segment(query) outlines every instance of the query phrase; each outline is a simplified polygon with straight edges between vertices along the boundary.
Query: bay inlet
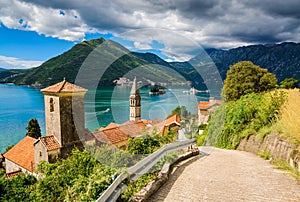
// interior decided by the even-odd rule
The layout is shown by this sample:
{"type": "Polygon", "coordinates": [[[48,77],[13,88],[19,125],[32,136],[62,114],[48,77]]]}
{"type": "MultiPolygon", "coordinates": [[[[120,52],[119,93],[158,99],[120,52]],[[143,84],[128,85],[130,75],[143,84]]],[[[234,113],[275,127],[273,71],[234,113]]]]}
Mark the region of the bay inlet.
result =
{"type": "MultiPolygon", "coordinates": [[[[30,88],[25,86],[18,86],[11,84],[0,84],[0,153],[4,152],[7,146],[18,143],[22,139],[24,138],[28,121],[32,118],[37,118],[41,128],[42,135],[45,135],[44,99],[42,94],[39,89],[30,88]]],[[[108,87],[95,91],[89,91],[86,96],[85,101],[85,126],[92,131],[104,125],[107,125],[112,122],[121,123],[128,121],[129,117],[129,101],[130,87],[123,87],[117,86],[115,87],[108,87]]],[[[209,96],[205,93],[198,93],[195,95],[189,95],[182,93],[188,89],[181,88],[167,89],[165,94],[157,96],[153,96],[149,95],[149,88],[142,88],[140,89],[142,100],[142,119],[154,119],[159,118],[163,120],[170,114],[173,109],[180,105],[184,105],[192,113],[196,113],[197,107],[197,103],[201,100],[206,100],[209,96]]]]}

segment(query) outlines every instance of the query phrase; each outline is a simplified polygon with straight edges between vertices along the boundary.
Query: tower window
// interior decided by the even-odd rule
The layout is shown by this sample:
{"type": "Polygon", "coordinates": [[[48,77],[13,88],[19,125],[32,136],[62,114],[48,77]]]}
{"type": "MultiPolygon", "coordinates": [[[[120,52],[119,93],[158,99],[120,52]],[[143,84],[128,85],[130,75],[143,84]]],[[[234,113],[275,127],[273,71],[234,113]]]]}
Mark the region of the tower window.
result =
{"type": "Polygon", "coordinates": [[[53,112],[54,110],[54,103],[53,98],[50,98],[49,105],[50,103],[50,112],[53,112]]]}

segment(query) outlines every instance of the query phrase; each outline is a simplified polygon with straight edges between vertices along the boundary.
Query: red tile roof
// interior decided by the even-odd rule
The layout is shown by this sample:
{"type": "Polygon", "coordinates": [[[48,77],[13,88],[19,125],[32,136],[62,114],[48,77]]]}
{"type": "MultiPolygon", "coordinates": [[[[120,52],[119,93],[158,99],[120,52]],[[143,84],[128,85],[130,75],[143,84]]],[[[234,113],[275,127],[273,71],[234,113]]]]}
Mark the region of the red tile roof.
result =
{"type": "Polygon", "coordinates": [[[217,105],[221,105],[222,101],[218,100],[212,100],[214,101],[206,102],[199,102],[198,108],[201,109],[207,109],[213,106],[217,105]]]}
{"type": "Polygon", "coordinates": [[[45,147],[47,150],[48,151],[49,151],[61,148],[61,145],[59,143],[53,135],[49,135],[51,136],[46,136],[40,137],[40,139],[42,143],[45,147]]]}
{"type": "Polygon", "coordinates": [[[175,123],[180,126],[180,121],[181,123],[180,117],[176,114],[174,115],[173,116],[168,118],[168,119],[165,120],[165,125],[167,126],[173,124],[171,123],[175,123]]]}
{"type": "Polygon", "coordinates": [[[94,132],[94,136],[96,137],[98,141],[105,143],[109,143],[114,144],[125,141],[129,138],[128,137],[120,128],[116,127],[114,128],[104,129],[100,131],[96,131],[94,132]]]}
{"type": "MultiPolygon", "coordinates": [[[[158,132],[162,132],[165,125],[165,122],[164,122],[159,119],[156,119],[152,120],[146,120],[132,121],[128,121],[122,124],[119,124],[111,123],[106,127],[94,132],[93,133],[97,140],[104,143],[109,143],[113,144],[124,141],[128,139],[128,136],[135,137],[142,135],[143,135],[144,132],[150,132],[154,130],[154,128],[158,132]]],[[[168,121],[169,124],[176,123],[180,124],[180,120],[179,116],[172,116],[168,121]]]]}
{"type": "Polygon", "coordinates": [[[64,92],[87,92],[88,90],[79,86],[75,85],[64,80],[64,81],[58,83],[43,89],[40,91],[45,92],[57,93],[64,92]]]}
{"type": "Polygon", "coordinates": [[[33,172],[34,158],[34,147],[33,145],[36,140],[37,139],[27,136],[23,139],[17,144],[7,152],[4,155],[5,158],[9,160],[22,167],[31,172],[33,172]]]}
{"type": "Polygon", "coordinates": [[[109,129],[113,128],[118,127],[118,124],[114,123],[111,123],[105,127],[99,129],[102,130],[109,129]]]}

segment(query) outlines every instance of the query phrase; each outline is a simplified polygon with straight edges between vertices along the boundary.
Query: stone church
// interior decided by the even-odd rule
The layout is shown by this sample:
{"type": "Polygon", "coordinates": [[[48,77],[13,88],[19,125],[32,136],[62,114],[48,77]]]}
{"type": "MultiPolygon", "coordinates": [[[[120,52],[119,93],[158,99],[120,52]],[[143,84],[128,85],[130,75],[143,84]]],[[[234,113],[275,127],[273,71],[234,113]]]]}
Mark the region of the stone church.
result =
{"type": "Polygon", "coordinates": [[[87,91],[88,90],[65,81],[63,81],[43,89],[41,91],[44,95],[46,130],[46,136],[43,136],[37,139],[27,136],[6,153],[4,154],[6,167],[6,173],[25,172],[33,174],[37,167],[37,164],[42,160],[52,163],[58,158],[66,158],[71,152],[74,147],[81,149],[83,148],[83,140],[85,137],[86,131],[84,125],[85,125],[84,114],[84,97],[87,91]]]}
{"type": "Polygon", "coordinates": [[[85,129],[84,106],[84,97],[88,90],[70,83],[65,80],[41,90],[44,95],[46,130],[46,135],[37,139],[27,136],[23,139],[10,150],[4,154],[7,176],[13,176],[22,173],[26,173],[35,174],[38,163],[43,160],[51,163],[55,162],[58,158],[66,158],[71,152],[74,147],[83,149],[85,144],[91,143],[95,145],[110,144],[120,148],[126,148],[129,136],[133,137],[137,137],[146,131],[150,132],[154,129],[164,135],[166,131],[176,128],[177,130],[180,125],[180,118],[176,115],[164,121],[158,119],[152,120],[141,120],[141,98],[135,77],[129,99],[130,108],[129,121],[122,124],[112,123],[92,133],[87,129],[85,129]]]}

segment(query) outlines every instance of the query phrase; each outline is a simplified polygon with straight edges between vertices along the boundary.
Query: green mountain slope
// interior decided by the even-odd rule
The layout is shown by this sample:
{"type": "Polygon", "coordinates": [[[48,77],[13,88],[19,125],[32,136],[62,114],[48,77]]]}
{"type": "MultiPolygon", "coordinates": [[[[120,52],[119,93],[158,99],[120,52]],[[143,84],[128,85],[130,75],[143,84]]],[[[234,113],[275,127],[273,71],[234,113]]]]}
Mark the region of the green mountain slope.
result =
{"type": "MultiPolygon", "coordinates": [[[[135,76],[144,81],[151,81],[168,83],[190,81],[192,85],[199,89],[205,89],[208,82],[213,83],[217,81],[215,76],[220,74],[222,79],[226,78],[226,73],[230,66],[240,61],[247,60],[251,61],[255,64],[267,69],[276,75],[278,80],[281,81],[285,78],[289,77],[293,77],[300,80],[300,44],[294,43],[287,43],[268,45],[254,45],[227,50],[211,49],[207,49],[205,54],[202,53],[186,62],[174,62],[168,63],[156,55],[151,53],[141,53],[131,52],[121,45],[112,41],[106,41],[102,38],[86,41],[77,44],[68,51],[47,61],[38,67],[27,70],[6,70],[0,71],[0,82],[12,82],[19,85],[25,84],[40,87],[44,87],[61,81],[65,77],[69,82],[74,82],[78,72],[82,66],[89,66],[90,72],[86,75],[85,81],[87,88],[89,83],[99,83],[99,85],[109,86],[114,85],[113,81],[124,76],[131,79],[135,76]],[[214,64],[218,68],[212,71],[214,64]]],[[[217,88],[222,85],[219,81],[217,88]]]]}
{"type": "Polygon", "coordinates": [[[80,81],[84,86],[89,87],[89,84],[97,82],[102,86],[109,86],[114,85],[113,81],[124,76],[132,80],[135,75],[141,80],[150,80],[156,82],[169,82],[184,81],[184,78],[179,74],[171,69],[169,64],[154,54],[148,53],[135,53],[131,52],[124,47],[117,43],[112,41],[106,41],[102,38],[94,40],[86,41],[77,44],[68,51],[43,63],[43,64],[38,67],[30,69],[25,71],[19,72],[15,70],[9,70],[4,73],[0,71],[0,80],[3,82],[12,82],[19,85],[29,85],[37,87],[45,87],[61,81],[64,77],[71,82],[75,82],[76,77],[81,67],[89,70],[85,72],[86,76],[84,79],[86,81],[80,81]],[[102,76],[99,72],[103,72],[102,76]]]}
{"type": "Polygon", "coordinates": [[[76,45],[66,52],[47,61],[38,67],[27,70],[25,73],[14,77],[9,81],[13,82],[17,84],[21,84],[41,86],[47,86],[56,83],[60,81],[65,77],[70,81],[74,81],[76,77],[78,70],[85,59],[92,50],[99,45],[105,40],[101,38],[96,40],[86,41],[82,42],[76,45]]]}

